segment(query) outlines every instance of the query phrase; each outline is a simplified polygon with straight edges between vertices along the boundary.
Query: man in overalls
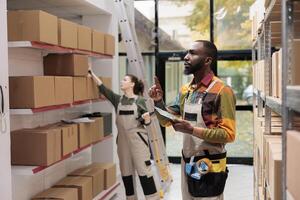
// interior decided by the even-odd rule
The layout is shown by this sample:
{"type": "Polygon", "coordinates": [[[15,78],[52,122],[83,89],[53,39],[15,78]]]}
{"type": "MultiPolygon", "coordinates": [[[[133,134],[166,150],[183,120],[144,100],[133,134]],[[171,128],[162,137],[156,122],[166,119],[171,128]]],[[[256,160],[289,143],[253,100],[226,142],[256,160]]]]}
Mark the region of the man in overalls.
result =
{"type": "Polygon", "coordinates": [[[190,83],[183,86],[180,90],[174,104],[166,108],[162,99],[163,92],[159,82],[155,77],[155,84],[149,90],[150,97],[154,100],[157,107],[164,109],[173,114],[181,116],[182,119],[171,121],[167,121],[164,119],[160,119],[160,123],[164,126],[172,125],[176,131],[184,133],[184,137],[182,153],[182,200],[223,200],[223,193],[227,177],[228,171],[226,167],[226,155],[225,144],[234,141],[236,129],[235,124],[235,105],[236,101],[235,96],[231,88],[223,83],[220,79],[213,74],[211,67],[216,66],[217,62],[217,48],[213,43],[203,40],[197,40],[191,46],[184,58],[185,64],[184,74],[188,75],[193,74],[194,78],[190,83]]]}

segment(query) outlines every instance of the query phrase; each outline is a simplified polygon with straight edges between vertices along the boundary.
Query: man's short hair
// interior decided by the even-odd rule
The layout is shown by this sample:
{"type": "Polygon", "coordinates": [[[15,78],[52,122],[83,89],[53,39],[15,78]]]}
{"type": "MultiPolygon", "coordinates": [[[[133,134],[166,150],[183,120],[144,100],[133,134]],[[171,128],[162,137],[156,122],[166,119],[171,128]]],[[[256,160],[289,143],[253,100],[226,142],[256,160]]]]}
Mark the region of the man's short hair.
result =
{"type": "Polygon", "coordinates": [[[203,45],[205,52],[208,55],[206,56],[212,57],[212,62],[211,69],[216,69],[217,65],[217,60],[218,52],[217,48],[214,43],[211,42],[206,40],[197,40],[194,42],[199,42],[203,43],[203,45]]]}

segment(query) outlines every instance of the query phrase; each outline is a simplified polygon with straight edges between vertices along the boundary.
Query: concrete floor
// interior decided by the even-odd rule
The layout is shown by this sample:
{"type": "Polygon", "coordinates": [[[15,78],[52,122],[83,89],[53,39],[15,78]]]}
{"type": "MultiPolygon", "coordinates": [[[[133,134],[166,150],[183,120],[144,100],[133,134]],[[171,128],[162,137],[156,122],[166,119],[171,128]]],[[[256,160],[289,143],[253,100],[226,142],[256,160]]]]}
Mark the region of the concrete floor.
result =
{"type": "MultiPolygon", "coordinates": [[[[253,172],[253,166],[241,165],[228,165],[229,171],[229,176],[226,185],[224,195],[224,200],[253,200],[253,172]]],[[[169,191],[165,195],[164,200],[182,200],[181,196],[180,177],[181,173],[179,164],[172,164],[170,166],[174,181],[171,185],[169,191]]],[[[118,195],[112,200],[124,200],[127,198],[123,195],[125,194],[123,184],[119,189],[118,195]]],[[[139,200],[144,200],[143,194],[140,186],[138,184],[138,192],[139,200]]]]}

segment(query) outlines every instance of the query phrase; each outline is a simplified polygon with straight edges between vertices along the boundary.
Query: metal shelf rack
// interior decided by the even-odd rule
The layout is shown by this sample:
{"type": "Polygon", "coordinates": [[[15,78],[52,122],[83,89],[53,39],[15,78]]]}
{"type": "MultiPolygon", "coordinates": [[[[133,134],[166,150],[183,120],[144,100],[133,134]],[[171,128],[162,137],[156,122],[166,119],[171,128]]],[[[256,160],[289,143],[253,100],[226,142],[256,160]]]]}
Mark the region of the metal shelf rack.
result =
{"type": "MultiPolygon", "coordinates": [[[[286,180],[287,172],[287,131],[297,129],[297,127],[293,127],[293,121],[295,116],[299,116],[300,112],[300,85],[292,85],[291,78],[292,73],[293,51],[293,42],[294,38],[298,38],[295,33],[295,21],[300,19],[300,1],[296,2],[295,0],[271,0],[269,5],[265,13],[265,17],[260,28],[260,32],[252,46],[253,64],[259,60],[264,60],[265,64],[264,66],[265,74],[265,91],[254,90],[254,108],[258,109],[257,116],[253,117],[265,117],[265,134],[271,134],[271,120],[273,112],[282,117],[282,195],[281,200],[286,200],[288,195],[287,188],[287,178],[286,180]],[[272,82],[271,51],[273,46],[279,44],[282,49],[282,75],[282,94],[281,92],[282,99],[272,97],[272,82]],[[271,23],[275,21],[281,21],[281,30],[279,43],[274,41],[272,37],[271,23]]],[[[254,185],[258,194],[261,192],[256,185],[254,185]]],[[[253,178],[255,183],[257,178],[253,178]]]]}

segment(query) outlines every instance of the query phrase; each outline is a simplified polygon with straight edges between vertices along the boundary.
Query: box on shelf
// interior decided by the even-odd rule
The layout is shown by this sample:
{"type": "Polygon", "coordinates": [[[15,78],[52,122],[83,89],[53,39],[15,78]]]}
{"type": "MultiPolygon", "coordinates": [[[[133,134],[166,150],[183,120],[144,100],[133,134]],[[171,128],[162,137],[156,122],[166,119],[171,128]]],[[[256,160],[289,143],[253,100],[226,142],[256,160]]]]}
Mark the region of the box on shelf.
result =
{"type": "MultiPolygon", "coordinates": [[[[112,79],[109,77],[99,77],[103,83],[103,85],[107,88],[112,90],[112,79]]],[[[103,94],[99,93],[99,97],[103,99],[107,99],[106,98],[103,94]]]]}
{"type": "Polygon", "coordinates": [[[115,53],[115,40],[114,36],[107,34],[105,34],[105,54],[110,55],[114,55],[115,53]]]}
{"type": "Polygon", "coordinates": [[[50,199],[65,200],[78,200],[78,193],[77,189],[73,188],[50,188],[38,194],[30,200],[46,200],[50,199]]]}
{"type": "Polygon", "coordinates": [[[282,145],[280,144],[269,144],[269,166],[268,170],[269,174],[268,178],[269,180],[270,193],[271,199],[276,200],[280,200],[282,196],[281,187],[281,183],[282,183],[281,179],[282,173],[282,145]]]}
{"type": "Polygon", "coordinates": [[[103,83],[107,88],[112,89],[112,81],[111,77],[99,77],[103,83]]]}
{"type": "Polygon", "coordinates": [[[82,50],[91,51],[92,49],[92,29],[88,27],[80,25],[77,26],[78,34],[78,49],[82,50]]]}
{"type": "Polygon", "coordinates": [[[92,135],[93,125],[94,127],[93,122],[89,123],[81,123],[77,124],[78,128],[78,142],[79,148],[85,147],[86,146],[92,143],[92,135]]]}
{"type": "Polygon", "coordinates": [[[63,76],[86,76],[88,73],[88,57],[84,55],[74,54],[48,54],[48,55],[44,57],[44,75],[63,76]]]}
{"type": "Polygon", "coordinates": [[[88,95],[87,86],[87,78],[85,77],[75,77],[73,78],[74,96],[73,100],[74,102],[79,101],[81,101],[89,99],[88,95]]]}
{"type": "Polygon", "coordinates": [[[8,41],[36,41],[51,44],[58,45],[58,20],[56,16],[50,14],[40,10],[21,10],[17,11],[8,11],[8,41]]]}
{"type": "Polygon", "coordinates": [[[71,124],[57,123],[55,124],[48,125],[44,128],[53,129],[57,129],[61,131],[61,140],[62,156],[65,156],[73,152],[77,149],[78,149],[78,126],[75,124],[71,124]]]}
{"type": "Polygon", "coordinates": [[[88,167],[84,167],[74,171],[67,176],[75,176],[90,177],[92,178],[93,192],[93,197],[97,196],[98,194],[104,190],[104,170],[102,169],[92,168],[88,167]]]}
{"type": "Polygon", "coordinates": [[[67,20],[63,19],[58,19],[58,44],[61,46],[70,48],[77,49],[78,45],[78,39],[77,24],[67,20]]]}
{"type": "Polygon", "coordinates": [[[99,99],[100,94],[99,93],[98,85],[96,83],[91,77],[87,77],[87,86],[88,98],[91,99],[99,99]]]}
{"type": "Polygon", "coordinates": [[[300,132],[298,131],[288,131],[287,134],[287,184],[287,188],[295,200],[296,199],[300,199],[300,193],[299,189],[300,179],[299,168],[300,164],[299,159],[297,152],[299,152],[300,144],[300,132]]]}
{"type": "Polygon", "coordinates": [[[104,54],[105,53],[104,48],[105,50],[104,43],[105,45],[104,38],[104,33],[103,33],[93,30],[92,33],[92,51],[95,52],[104,54]]]}
{"type": "Polygon", "coordinates": [[[69,104],[73,102],[73,78],[71,77],[61,76],[57,76],[54,78],[55,92],[55,103],[56,105],[65,104],[69,104]]]}
{"type": "Polygon", "coordinates": [[[79,176],[75,177],[68,176],[61,180],[52,187],[59,188],[73,188],[77,189],[78,193],[78,200],[91,200],[93,199],[92,182],[92,178],[90,177],[81,177],[79,176]]]}
{"type": "Polygon", "coordinates": [[[93,163],[88,167],[90,168],[103,169],[104,171],[104,188],[105,190],[108,189],[113,186],[116,182],[116,165],[113,163],[93,163]]]}
{"type": "Polygon", "coordinates": [[[17,165],[31,165],[44,166],[48,166],[60,160],[61,158],[61,131],[58,129],[49,129],[38,128],[34,129],[24,129],[11,132],[11,160],[12,164],[17,165]]]}
{"type": "Polygon", "coordinates": [[[104,136],[103,119],[103,117],[93,117],[95,118],[90,118],[90,119],[95,121],[96,122],[92,123],[92,142],[96,142],[103,138],[104,136]]]}
{"type": "Polygon", "coordinates": [[[54,76],[23,76],[21,77],[9,77],[9,82],[10,108],[36,108],[55,105],[55,97],[54,80],[54,76]]]}

